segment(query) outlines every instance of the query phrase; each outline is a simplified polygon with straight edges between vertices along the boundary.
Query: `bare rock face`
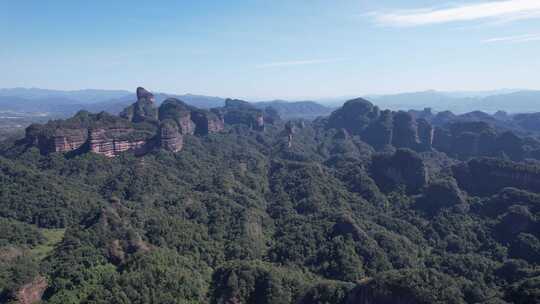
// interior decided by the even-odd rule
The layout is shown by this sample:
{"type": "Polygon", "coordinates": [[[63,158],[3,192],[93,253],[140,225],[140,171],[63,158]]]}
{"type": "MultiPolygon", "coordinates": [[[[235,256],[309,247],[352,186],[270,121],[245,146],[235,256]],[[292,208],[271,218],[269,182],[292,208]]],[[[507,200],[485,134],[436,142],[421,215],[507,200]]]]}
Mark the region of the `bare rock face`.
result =
{"type": "Polygon", "coordinates": [[[74,129],[70,128],[59,128],[51,130],[48,130],[42,126],[38,125],[31,125],[26,130],[26,142],[30,145],[37,146],[43,154],[58,152],[69,152],[80,148],[86,141],[88,137],[88,131],[84,128],[78,128],[74,129]]]}
{"type": "Polygon", "coordinates": [[[136,90],[137,100],[145,99],[153,103],[155,102],[155,100],[154,95],[142,87],[138,87],[136,90]]]}
{"type": "Polygon", "coordinates": [[[433,145],[434,133],[434,129],[433,127],[427,120],[423,119],[417,119],[418,137],[421,145],[423,149],[427,150],[431,150],[433,145]]]}
{"type": "Polygon", "coordinates": [[[201,135],[206,135],[212,133],[221,132],[224,128],[224,122],[222,117],[218,113],[210,111],[202,110],[196,110],[191,113],[193,122],[194,122],[196,127],[195,129],[195,133],[201,135]]]}
{"type": "Polygon", "coordinates": [[[86,141],[88,137],[88,129],[64,129],[62,130],[57,130],[52,140],[52,147],[54,152],[67,152],[75,150],[81,147],[86,141]]]}
{"type": "Polygon", "coordinates": [[[393,138],[392,143],[395,147],[400,148],[405,148],[416,149],[419,143],[418,132],[418,128],[417,123],[413,116],[409,113],[400,111],[394,115],[394,119],[393,138]]]}
{"type": "Polygon", "coordinates": [[[123,110],[120,114],[121,117],[133,122],[154,121],[158,119],[158,112],[154,105],[155,101],[154,95],[142,87],[137,87],[137,101],[130,106],[123,110]]]}
{"type": "Polygon", "coordinates": [[[265,124],[264,117],[262,113],[260,113],[256,115],[255,120],[255,125],[252,127],[256,130],[257,130],[261,131],[264,130],[265,126],[265,124]]]}
{"type": "Polygon", "coordinates": [[[130,139],[129,136],[132,130],[126,129],[94,129],[90,131],[89,140],[90,151],[94,153],[103,155],[109,157],[114,157],[125,151],[132,150],[138,153],[144,153],[146,149],[147,140],[141,139],[130,139]]]}
{"type": "Polygon", "coordinates": [[[246,118],[249,125],[256,129],[264,129],[264,113],[245,102],[230,102],[230,109],[218,108],[210,110],[202,110],[186,104],[180,100],[172,98],[167,99],[158,109],[154,106],[155,98],[151,93],[140,86],[137,90],[137,102],[128,107],[118,116],[113,115],[103,112],[97,114],[81,111],[69,119],[49,121],[45,124],[33,124],[26,129],[26,139],[20,143],[29,147],[38,147],[42,155],[57,152],[64,153],[76,150],[80,152],[91,152],[109,157],[114,157],[125,151],[132,151],[136,154],[144,154],[154,148],[161,148],[178,153],[183,147],[183,137],[187,135],[205,135],[211,133],[224,131],[224,114],[231,112],[240,114],[236,117],[246,118]]]}
{"type": "Polygon", "coordinates": [[[41,276],[38,276],[31,282],[22,286],[16,293],[16,298],[19,304],[33,304],[41,301],[42,296],[48,285],[45,277],[41,276]]]}
{"type": "Polygon", "coordinates": [[[288,142],[288,146],[289,148],[292,146],[293,136],[296,130],[295,131],[295,126],[293,122],[292,121],[288,121],[285,125],[285,133],[287,134],[288,142]]]}
{"type": "Polygon", "coordinates": [[[160,147],[165,150],[169,151],[176,152],[180,151],[183,147],[183,137],[178,128],[175,122],[168,120],[170,121],[165,121],[161,123],[160,130],[160,147]]]}
{"type": "Polygon", "coordinates": [[[175,121],[179,128],[180,134],[189,135],[193,135],[195,132],[195,124],[192,120],[191,113],[194,109],[183,102],[174,98],[170,98],[165,100],[159,108],[159,120],[162,121],[169,119],[175,121]]]}

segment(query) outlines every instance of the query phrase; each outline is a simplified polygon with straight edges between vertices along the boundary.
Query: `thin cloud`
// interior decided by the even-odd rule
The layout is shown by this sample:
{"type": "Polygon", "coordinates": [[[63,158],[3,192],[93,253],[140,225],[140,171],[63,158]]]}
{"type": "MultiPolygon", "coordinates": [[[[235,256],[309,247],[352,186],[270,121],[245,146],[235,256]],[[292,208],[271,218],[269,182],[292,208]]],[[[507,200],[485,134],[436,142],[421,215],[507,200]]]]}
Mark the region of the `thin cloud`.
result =
{"type": "Polygon", "coordinates": [[[412,10],[401,10],[386,12],[374,12],[367,14],[372,17],[377,24],[388,26],[395,26],[399,27],[416,26],[454,22],[459,22],[483,20],[490,20],[506,22],[525,19],[540,18],[540,0],[503,0],[505,1],[483,2],[472,4],[466,4],[444,8],[423,8],[412,10]]]}
{"type": "Polygon", "coordinates": [[[319,64],[336,62],[345,60],[343,59],[345,58],[329,58],[325,59],[321,59],[303,60],[288,61],[278,62],[274,62],[261,64],[256,66],[258,68],[262,68],[283,67],[293,66],[304,65],[308,65],[319,64]]]}
{"type": "Polygon", "coordinates": [[[540,41],[540,34],[524,34],[526,35],[521,35],[502,37],[497,37],[488,39],[481,41],[484,43],[519,43],[535,41],[540,41]]]}

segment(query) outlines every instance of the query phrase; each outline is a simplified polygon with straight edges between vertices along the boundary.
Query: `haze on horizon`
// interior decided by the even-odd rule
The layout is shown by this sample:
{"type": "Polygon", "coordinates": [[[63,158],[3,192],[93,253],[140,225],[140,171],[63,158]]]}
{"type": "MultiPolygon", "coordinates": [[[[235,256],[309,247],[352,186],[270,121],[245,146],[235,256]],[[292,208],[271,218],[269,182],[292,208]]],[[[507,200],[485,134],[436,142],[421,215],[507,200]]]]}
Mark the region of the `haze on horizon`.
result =
{"type": "Polygon", "coordinates": [[[5,2],[0,13],[0,35],[2,42],[0,49],[0,87],[34,87],[70,90],[89,88],[131,90],[139,84],[158,92],[202,94],[216,96],[244,97],[251,99],[294,99],[383,94],[434,89],[444,91],[471,91],[510,88],[539,89],[540,62],[537,58],[540,48],[540,2],[536,0],[458,1],[413,0],[408,2],[393,0],[378,1],[350,0],[336,2],[322,1],[228,1],[224,3],[181,1],[164,1],[157,5],[124,1],[94,1],[86,3],[64,0],[48,3],[43,1],[5,2]]]}

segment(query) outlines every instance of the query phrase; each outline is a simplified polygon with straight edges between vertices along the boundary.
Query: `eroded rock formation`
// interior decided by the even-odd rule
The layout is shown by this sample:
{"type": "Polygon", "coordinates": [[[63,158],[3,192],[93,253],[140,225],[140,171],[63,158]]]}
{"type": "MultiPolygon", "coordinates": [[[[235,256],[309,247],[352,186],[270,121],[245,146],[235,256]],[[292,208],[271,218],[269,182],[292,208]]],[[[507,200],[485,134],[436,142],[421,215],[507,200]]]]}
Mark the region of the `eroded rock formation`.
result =
{"type": "Polygon", "coordinates": [[[46,278],[42,276],[37,276],[33,281],[22,286],[16,293],[16,299],[19,304],[32,304],[40,302],[43,295],[48,285],[46,278]]]}
{"type": "Polygon", "coordinates": [[[193,135],[195,132],[195,124],[192,119],[192,111],[195,110],[194,108],[189,106],[183,102],[174,98],[170,98],[165,100],[159,108],[159,120],[164,121],[168,119],[174,121],[177,125],[179,129],[178,130],[181,134],[188,135],[193,135]]]}
{"type": "MultiPolygon", "coordinates": [[[[118,117],[104,112],[96,114],[81,111],[71,118],[66,120],[51,121],[44,125],[34,124],[27,128],[25,141],[25,145],[38,147],[43,154],[58,152],[64,153],[76,150],[82,152],[91,152],[109,157],[114,157],[126,151],[132,151],[137,154],[143,154],[155,148],[161,148],[168,151],[177,152],[183,148],[183,138],[187,135],[202,135],[224,131],[224,121],[222,113],[238,112],[237,108],[228,109],[203,110],[190,106],[179,100],[172,98],[168,99],[157,109],[154,104],[154,95],[140,86],[137,90],[137,101],[125,109],[118,117]]],[[[252,120],[247,123],[257,129],[264,129],[264,119],[261,111],[250,109],[252,120]]]]}
{"type": "Polygon", "coordinates": [[[397,148],[408,148],[419,151],[430,150],[433,144],[434,132],[432,125],[426,119],[420,119],[417,121],[414,115],[410,113],[401,111],[397,112],[393,112],[389,110],[380,111],[378,107],[366,100],[361,98],[357,98],[346,102],[343,107],[333,112],[328,119],[326,123],[326,128],[344,129],[349,133],[353,135],[359,135],[361,139],[368,143],[378,150],[382,150],[391,145],[397,148]]]}
{"type": "Polygon", "coordinates": [[[99,128],[90,130],[89,141],[89,149],[91,152],[104,155],[108,157],[113,157],[118,155],[123,152],[130,150],[134,151],[137,154],[142,154],[146,152],[146,146],[150,139],[149,137],[145,138],[144,135],[136,134],[135,130],[129,129],[105,129],[99,128]]]}
{"type": "Polygon", "coordinates": [[[201,110],[197,110],[192,112],[192,119],[195,124],[195,133],[199,135],[206,135],[210,133],[214,133],[222,131],[224,128],[224,121],[221,114],[213,111],[201,110]]]}
{"type": "Polygon", "coordinates": [[[120,113],[120,116],[128,120],[136,123],[150,120],[151,121],[157,120],[158,116],[158,112],[154,105],[155,101],[153,94],[141,87],[137,87],[137,101],[133,104],[125,109],[120,113]]]}
{"type": "Polygon", "coordinates": [[[170,120],[169,121],[165,121],[161,123],[160,130],[160,147],[165,150],[169,151],[176,152],[180,151],[183,147],[183,137],[175,122],[170,120]]]}

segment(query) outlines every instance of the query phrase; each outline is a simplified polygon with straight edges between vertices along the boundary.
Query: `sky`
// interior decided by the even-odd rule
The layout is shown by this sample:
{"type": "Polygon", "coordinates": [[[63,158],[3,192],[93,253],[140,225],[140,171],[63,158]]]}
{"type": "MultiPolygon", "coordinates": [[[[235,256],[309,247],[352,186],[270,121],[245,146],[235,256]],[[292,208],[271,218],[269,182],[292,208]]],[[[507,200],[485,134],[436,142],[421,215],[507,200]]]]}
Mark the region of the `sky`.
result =
{"type": "Polygon", "coordinates": [[[540,89],[540,0],[459,1],[433,0],[308,0],[146,1],[0,0],[0,87],[34,87],[71,90],[91,88],[132,90],[139,85],[154,91],[182,94],[187,93],[251,99],[296,99],[367,95],[429,90],[462,91],[510,88],[540,89]]]}

